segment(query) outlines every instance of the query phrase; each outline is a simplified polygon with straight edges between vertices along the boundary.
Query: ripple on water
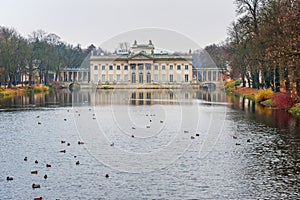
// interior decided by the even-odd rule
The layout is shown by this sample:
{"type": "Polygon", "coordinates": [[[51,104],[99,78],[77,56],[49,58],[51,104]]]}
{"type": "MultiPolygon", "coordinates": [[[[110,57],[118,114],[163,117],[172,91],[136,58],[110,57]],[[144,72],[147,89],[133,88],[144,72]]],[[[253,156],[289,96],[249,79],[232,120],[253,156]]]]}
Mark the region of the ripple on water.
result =
{"type": "MultiPolygon", "coordinates": [[[[196,145],[206,142],[201,136],[196,140],[190,148],[174,162],[164,168],[146,173],[128,173],[116,171],[95,159],[86,148],[87,145],[78,145],[77,143],[80,139],[75,126],[72,113],[63,108],[56,109],[38,109],[14,112],[0,112],[0,119],[0,167],[0,199],[30,199],[41,196],[46,199],[93,199],[97,198],[116,199],[248,199],[265,199],[294,198],[299,197],[299,150],[300,146],[299,137],[281,133],[276,129],[261,124],[243,117],[243,113],[231,110],[227,114],[225,126],[212,150],[201,149],[205,156],[199,155],[199,149],[196,145]],[[41,184],[41,188],[32,190],[32,183],[41,184]],[[14,181],[6,181],[6,176],[14,176],[14,181]],[[33,176],[30,172],[38,169],[38,174],[33,176]],[[72,145],[61,144],[60,140],[64,140],[72,145]],[[58,152],[63,149],[67,149],[65,155],[58,152]],[[45,163],[50,163],[52,168],[46,168],[45,163]],[[48,174],[48,180],[43,179],[44,174],[48,174]],[[25,156],[29,157],[27,162],[23,160],[25,156]],[[80,165],[75,164],[76,160],[80,160],[80,165]],[[235,146],[236,142],[240,142],[241,146],[235,146]],[[105,178],[105,174],[109,174],[109,178],[105,178]],[[237,139],[233,139],[233,135],[237,136],[237,139]],[[39,126],[37,121],[42,121],[39,126]],[[36,158],[39,162],[35,165],[36,158]],[[248,138],[252,142],[247,142],[248,138]]],[[[112,135],[116,147],[126,146],[122,141],[129,142],[112,135]]],[[[165,145],[165,141],[160,143],[153,137],[152,142],[157,144],[156,148],[165,145]]],[[[135,147],[142,148],[139,142],[135,147]]],[[[167,139],[173,135],[165,135],[167,139]]],[[[149,144],[151,148],[155,144],[149,144]]]]}

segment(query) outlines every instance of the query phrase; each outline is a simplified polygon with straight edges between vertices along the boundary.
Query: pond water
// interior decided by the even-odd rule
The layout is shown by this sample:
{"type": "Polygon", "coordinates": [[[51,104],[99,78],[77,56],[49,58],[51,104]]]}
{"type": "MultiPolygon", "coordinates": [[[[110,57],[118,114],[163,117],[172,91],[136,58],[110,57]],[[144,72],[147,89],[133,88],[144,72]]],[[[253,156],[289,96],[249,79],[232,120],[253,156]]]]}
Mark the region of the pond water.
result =
{"type": "Polygon", "coordinates": [[[32,199],[38,197],[45,199],[297,199],[300,195],[300,121],[283,111],[264,108],[244,99],[226,95],[220,91],[197,91],[185,88],[181,90],[84,90],[74,92],[63,90],[45,95],[33,95],[0,100],[0,199],[32,199]],[[40,184],[40,188],[32,189],[32,183],[40,184]],[[13,181],[6,181],[7,176],[13,177],[13,181]],[[38,174],[30,174],[34,170],[38,170],[38,174]],[[78,145],[78,140],[85,143],[78,145]],[[51,163],[51,168],[45,165],[51,163]],[[65,153],[59,152],[65,149],[65,153]],[[43,178],[47,173],[47,179],[43,178]]]}

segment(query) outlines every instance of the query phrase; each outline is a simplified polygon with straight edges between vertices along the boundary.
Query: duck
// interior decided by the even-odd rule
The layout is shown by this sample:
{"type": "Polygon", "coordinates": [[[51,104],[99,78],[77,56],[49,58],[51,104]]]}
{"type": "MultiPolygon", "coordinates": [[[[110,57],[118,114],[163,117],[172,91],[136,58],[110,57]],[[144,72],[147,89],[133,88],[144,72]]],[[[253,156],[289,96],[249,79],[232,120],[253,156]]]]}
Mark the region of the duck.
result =
{"type": "Polygon", "coordinates": [[[249,139],[247,140],[248,144],[251,140],[249,139]]]}
{"type": "Polygon", "coordinates": [[[70,143],[67,143],[67,146],[70,146],[70,143]]]}
{"type": "Polygon", "coordinates": [[[163,123],[163,120],[160,120],[160,123],[163,123]]]}
{"type": "Polygon", "coordinates": [[[133,127],[131,128],[134,130],[137,128],[133,127]]]}
{"type": "Polygon", "coordinates": [[[40,188],[40,184],[32,184],[32,188],[36,189],[34,188],[40,188]]]}
{"type": "Polygon", "coordinates": [[[191,139],[195,139],[195,137],[193,136],[191,136],[191,139]]]}
{"type": "Polygon", "coordinates": [[[81,163],[78,161],[77,160],[75,164],[78,165],[81,163]]]}
{"type": "Polygon", "coordinates": [[[45,173],[44,178],[45,179],[49,178],[48,177],[45,173]]]}
{"type": "Polygon", "coordinates": [[[189,133],[189,131],[185,130],[184,129],[184,133],[189,133]]]}
{"type": "Polygon", "coordinates": [[[38,122],[38,125],[41,125],[41,122],[38,122]]]}
{"type": "Polygon", "coordinates": [[[38,164],[38,160],[35,160],[35,163],[38,164]]]}
{"type": "Polygon", "coordinates": [[[79,146],[80,145],[85,143],[82,141],[78,141],[79,146]]]}
{"type": "Polygon", "coordinates": [[[136,136],[133,135],[130,137],[134,138],[136,136]]]}
{"type": "Polygon", "coordinates": [[[24,157],[24,161],[27,161],[27,157],[24,157]]]}
{"type": "Polygon", "coordinates": [[[61,144],[63,144],[67,141],[62,140],[61,139],[61,144]]]}
{"type": "Polygon", "coordinates": [[[47,169],[48,168],[51,167],[51,164],[46,164],[47,169]]]}
{"type": "Polygon", "coordinates": [[[13,179],[13,177],[7,176],[6,180],[8,181],[12,181],[13,179]]]}
{"type": "Polygon", "coordinates": [[[150,128],[150,125],[147,125],[146,128],[150,128]]]}
{"type": "Polygon", "coordinates": [[[64,120],[65,121],[67,121],[66,117],[64,120]]]}
{"type": "Polygon", "coordinates": [[[111,143],[110,146],[114,146],[114,143],[111,143]]]}
{"type": "Polygon", "coordinates": [[[35,117],[37,118],[41,117],[39,116],[35,117]]]}
{"type": "Polygon", "coordinates": [[[201,135],[199,133],[195,133],[197,134],[195,135],[199,137],[201,135]]]}
{"type": "Polygon", "coordinates": [[[152,122],[151,118],[150,121],[151,122],[152,122]]]}
{"type": "Polygon", "coordinates": [[[38,198],[34,198],[34,200],[42,200],[44,198],[40,197],[36,197],[38,198]]]}
{"type": "Polygon", "coordinates": [[[234,144],[237,146],[242,145],[239,143],[234,144]]]}
{"type": "Polygon", "coordinates": [[[104,176],[107,178],[109,178],[109,175],[107,174],[104,176]]]}
{"type": "Polygon", "coordinates": [[[237,139],[237,136],[233,136],[232,135],[233,139],[237,139]]]}
{"type": "Polygon", "coordinates": [[[66,153],[66,150],[60,150],[60,153],[66,153]]]}
{"type": "Polygon", "coordinates": [[[31,170],[31,174],[38,174],[38,171],[36,170],[32,171],[31,170]]]}

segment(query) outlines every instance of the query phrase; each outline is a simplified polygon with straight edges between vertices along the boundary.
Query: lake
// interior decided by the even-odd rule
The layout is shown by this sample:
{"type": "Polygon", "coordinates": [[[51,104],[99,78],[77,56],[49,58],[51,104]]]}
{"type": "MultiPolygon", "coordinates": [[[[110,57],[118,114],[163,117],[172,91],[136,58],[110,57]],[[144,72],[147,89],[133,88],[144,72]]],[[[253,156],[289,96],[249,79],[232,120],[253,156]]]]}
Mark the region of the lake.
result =
{"type": "Polygon", "coordinates": [[[208,91],[184,88],[176,90],[133,90],[85,90],[75,91],[63,90],[53,93],[2,99],[0,103],[0,199],[32,199],[39,197],[46,199],[297,199],[300,195],[300,120],[281,110],[268,109],[255,104],[248,100],[228,95],[220,91],[208,91]],[[31,184],[39,184],[40,188],[33,189],[31,184]],[[14,177],[11,181],[6,181],[7,176],[14,177]],[[31,174],[36,169],[38,174],[31,174]],[[52,167],[45,167],[48,163],[52,167]]]}

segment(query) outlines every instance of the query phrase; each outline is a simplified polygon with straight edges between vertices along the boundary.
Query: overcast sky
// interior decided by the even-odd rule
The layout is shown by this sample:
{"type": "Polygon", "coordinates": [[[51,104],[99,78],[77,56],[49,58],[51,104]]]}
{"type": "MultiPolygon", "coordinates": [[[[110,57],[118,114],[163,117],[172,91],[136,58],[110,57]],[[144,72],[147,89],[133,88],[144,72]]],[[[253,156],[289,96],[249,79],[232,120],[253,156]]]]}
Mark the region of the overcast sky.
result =
{"type": "MultiPolygon", "coordinates": [[[[235,6],[232,0],[47,0],[0,0],[0,26],[6,26],[15,28],[20,34],[27,37],[32,31],[41,29],[49,33],[55,33],[64,41],[75,45],[79,44],[84,48],[91,44],[99,46],[108,40],[125,32],[143,28],[148,28],[165,29],[170,31],[177,32],[195,42],[201,47],[214,43],[219,43],[226,39],[227,29],[230,24],[235,18],[235,6]]],[[[148,35],[149,39],[156,41],[148,35]]],[[[141,41],[142,43],[149,42],[147,41],[141,41]]]]}

